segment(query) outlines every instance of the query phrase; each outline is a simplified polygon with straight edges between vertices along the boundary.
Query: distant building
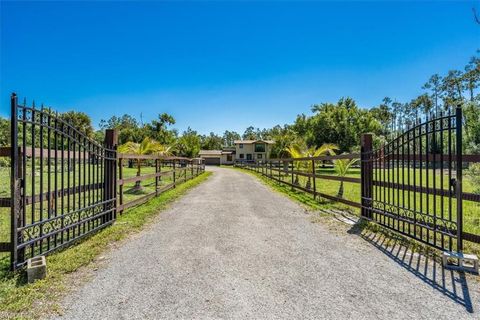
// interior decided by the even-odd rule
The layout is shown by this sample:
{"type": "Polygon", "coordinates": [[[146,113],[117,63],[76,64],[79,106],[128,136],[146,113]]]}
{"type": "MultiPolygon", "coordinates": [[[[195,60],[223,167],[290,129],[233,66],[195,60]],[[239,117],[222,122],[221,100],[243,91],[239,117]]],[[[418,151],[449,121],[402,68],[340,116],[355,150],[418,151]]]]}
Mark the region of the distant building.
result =
{"type": "Polygon", "coordinates": [[[273,140],[263,140],[238,140],[234,141],[235,147],[235,161],[249,161],[269,159],[270,157],[271,149],[274,142],[273,140]]]}
{"type": "Polygon", "coordinates": [[[199,155],[199,157],[204,159],[206,165],[228,165],[233,164],[234,160],[234,155],[235,151],[233,150],[229,150],[226,148],[223,150],[200,150],[199,155]]]}
{"type": "Polygon", "coordinates": [[[234,147],[226,147],[221,150],[200,150],[199,157],[204,159],[206,165],[230,165],[237,161],[250,161],[266,159],[270,159],[271,148],[274,143],[272,140],[263,140],[234,140],[234,147]]]}

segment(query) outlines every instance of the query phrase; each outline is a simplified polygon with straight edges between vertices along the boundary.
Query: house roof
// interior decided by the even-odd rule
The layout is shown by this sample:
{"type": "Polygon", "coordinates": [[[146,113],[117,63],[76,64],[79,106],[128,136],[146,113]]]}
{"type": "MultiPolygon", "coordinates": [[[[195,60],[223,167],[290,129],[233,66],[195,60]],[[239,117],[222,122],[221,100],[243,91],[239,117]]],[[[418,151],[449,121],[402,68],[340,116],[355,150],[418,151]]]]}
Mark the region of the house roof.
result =
{"type": "Polygon", "coordinates": [[[199,153],[201,155],[221,155],[222,153],[222,151],[220,150],[200,150],[199,153]]]}
{"type": "Polygon", "coordinates": [[[256,140],[235,140],[234,143],[237,144],[251,144],[259,142],[263,142],[269,144],[274,144],[274,141],[272,140],[265,140],[260,139],[256,140]]]}
{"type": "Polygon", "coordinates": [[[230,154],[234,153],[231,151],[213,150],[200,150],[199,153],[199,155],[212,156],[219,156],[225,154],[230,154]]]}

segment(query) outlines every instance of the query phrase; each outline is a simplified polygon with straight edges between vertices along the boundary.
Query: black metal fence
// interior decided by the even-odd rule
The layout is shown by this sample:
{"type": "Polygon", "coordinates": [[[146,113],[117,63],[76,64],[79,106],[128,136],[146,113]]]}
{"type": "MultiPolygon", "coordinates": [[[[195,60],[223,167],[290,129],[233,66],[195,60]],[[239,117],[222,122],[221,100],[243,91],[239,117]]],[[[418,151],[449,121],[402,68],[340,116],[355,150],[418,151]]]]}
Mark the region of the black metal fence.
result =
{"type": "Polygon", "coordinates": [[[11,102],[12,129],[11,158],[11,183],[12,189],[11,196],[12,227],[11,231],[12,263],[13,269],[22,266],[28,258],[47,253],[70,243],[112,222],[115,218],[116,211],[114,187],[107,183],[115,180],[115,169],[116,151],[112,145],[99,145],[47,109],[18,104],[17,97],[13,94],[11,102]]]}
{"type": "MultiPolygon", "coordinates": [[[[9,156],[11,160],[10,189],[10,197],[0,199],[0,207],[10,207],[10,242],[0,242],[0,251],[10,251],[12,270],[21,267],[32,257],[46,254],[70,244],[89,234],[113,223],[118,213],[129,207],[142,203],[151,198],[152,194],[134,200],[127,204],[123,203],[123,187],[129,180],[143,180],[145,177],[123,178],[122,158],[138,158],[143,156],[117,154],[117,133],[113,130],[107,130],[104,144],[98,143],[48,109],[18,103],[16,95],[11,96],[11,147],[0,149],[0,156],[9,156]]],[[[158,168],[160,163],[173,164],[173,171],[158,173],[154,177],[158,182],[153,197],[187,179],[187,174],[180,174],[188,168],[192,174],[188,178],[194,177],[204,171],[203,161],[199,160],[173,157],[147,156],[155,160],[158,168]],[[162,175],[173,175],[173,181],[166,187],[160,187],[158,181],[162,175]],[[175,164],[183,164],[175,170],[175,164]]]]}
{"type": "Polygon", "coordinates": [[[368,204],[371,208],[368,217],[382,225],[439,249],[463,251],[463,225],[462,170],[463,166],[462,153],[462,108],[457,108],[455,114],[442,115],[410,128],[383,147],[373,152],[370,159],[366,159],[373,170],[373,178],[370,186],[371,200],[368,204]]]}
{"type": "Polygon", "coordinates": [[[301,158],[275,159],[248,161],[237,161],[236,166],[253,170],[273,180],[310,194],[315,198],[321,198],[361,209],[361,216],[385,227],[441,250],[454,251],[463,251],[463,240],[480,243],[480,234],[464,232],[463,211],[464,200],[473,203],[480,203],[480,195],[462,191],[462,169],[467,163],[480,162],[480,155],[463,155],[462,150],[462,110],[458,107],[454,114],[442,115],[411,127],[377,150],[373,148],[372,135],[366,134],[361,137],[361,153],[301,158]],[[360,166],[360,178],[344,175],[326,175],[324,168],[331,165],[337,161],[345,161],[342,165],[360,166]],[[343,195],[343,183],[350,184],[360,184],[359,196],[347,200],[343,195]],[[338,181],[340,185],[338,194],[333,195],[324,191],[325,180],[338,181]]]}

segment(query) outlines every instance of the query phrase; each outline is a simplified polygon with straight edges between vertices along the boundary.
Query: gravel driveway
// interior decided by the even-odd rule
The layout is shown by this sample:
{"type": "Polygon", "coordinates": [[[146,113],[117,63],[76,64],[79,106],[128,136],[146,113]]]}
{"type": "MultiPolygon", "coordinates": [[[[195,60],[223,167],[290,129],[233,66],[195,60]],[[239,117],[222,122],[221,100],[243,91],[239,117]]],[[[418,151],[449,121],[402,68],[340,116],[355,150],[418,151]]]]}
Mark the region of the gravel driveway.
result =
{"type": "Polygon", "coordinates": [[[448,271],[443,272],[440,266],[426,262],[420,257],[398,248],[387,249],[375,238],[368,241],[359,235],[333,231],[321,223],[313,223],[303,208],[285,197],[270,190],[254,177],[236,170],[220,168],[208,168],[215,172],[211,178],[191,191],[158,216],[150,227],[106,255],[104,264],[89,281],[70,294],[63,303],[65,313],[60,319],[321,319],[479,319],[480,293],[477,280],[469,278],[467,283],[462,275],[448,271]]]}

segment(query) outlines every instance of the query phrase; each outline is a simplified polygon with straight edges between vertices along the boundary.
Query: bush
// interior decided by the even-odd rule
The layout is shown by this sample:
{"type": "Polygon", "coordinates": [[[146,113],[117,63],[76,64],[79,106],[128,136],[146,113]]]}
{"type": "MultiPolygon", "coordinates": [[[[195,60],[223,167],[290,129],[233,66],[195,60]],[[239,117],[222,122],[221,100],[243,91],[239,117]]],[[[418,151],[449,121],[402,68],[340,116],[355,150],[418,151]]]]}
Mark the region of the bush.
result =
{"type": "Polygon", "coordinates": [[[467,174],[471,181],[473,185],[474,189],[474,193],[480,194],[480,163],[476,163],[471,165],[467,171],[467,174]]]}
{"type": "Polygon", "coordinates": [[[6,168],[10,167],[10,158],[6,157],[0,157],[0,168],[6,168]]]}

